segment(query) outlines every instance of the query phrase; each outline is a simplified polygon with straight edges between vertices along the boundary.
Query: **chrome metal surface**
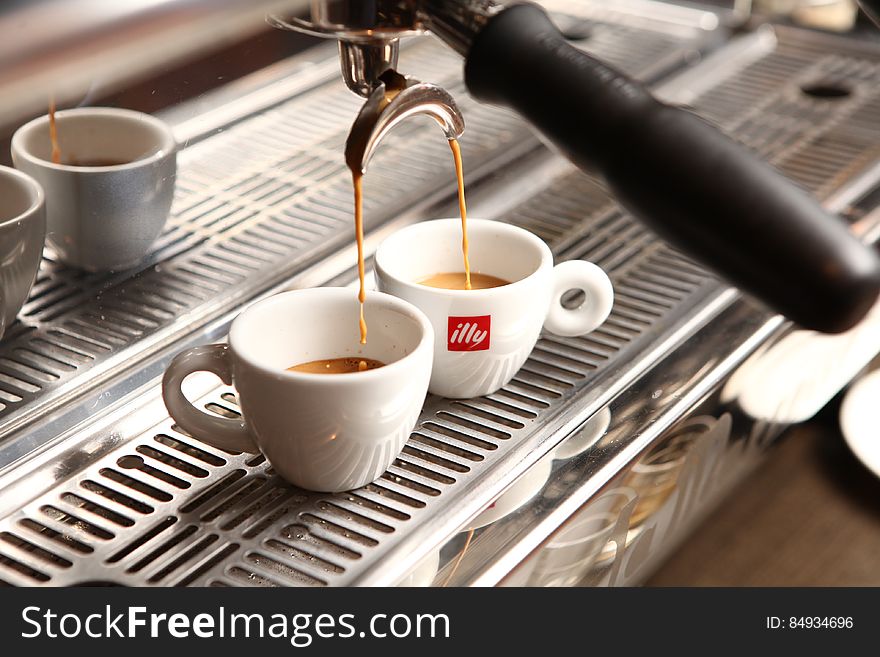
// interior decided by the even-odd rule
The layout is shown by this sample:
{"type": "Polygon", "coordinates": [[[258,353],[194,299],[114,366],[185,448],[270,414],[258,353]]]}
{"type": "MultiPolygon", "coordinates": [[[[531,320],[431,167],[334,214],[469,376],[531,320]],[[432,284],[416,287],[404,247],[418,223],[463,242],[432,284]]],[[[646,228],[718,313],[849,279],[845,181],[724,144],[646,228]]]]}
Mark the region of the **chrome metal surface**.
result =
{"type": "MultiPolygon", "coordinates": [[[[786,427],[816,413],[880,351],[880,306],[855,330],[833,338],[799,329],[740,299],[690,341],[688,346],[657,365],[644,385],[655,393],[648,402],[634,390],[628,390],[604,410],[612,418],[609,430],[587,450],[555,459],[546,485],[511,514],[472,538],[469,549],[459,564],[460,538],[448,559],[459,566],[452,584],[557,585],[633,586],[644,582],[749,472],[757,466],[786,427]],[[614,449],[644,446],[644,450],[606,480],[601,473],[614,449]],[[687,375],[699,366],[700,377],[687,375]],[[568,552],[568,562],[561,562],[559,555],[568,552]]],[[[871,221],[876,231],[879,217],[875,211],[871,221]]],[[[441,571],[437,581],[446,581],[446,572],[441,571]]],[[[580,440],[577,432],[565,442],[580,440]]]]}
{"type": "Polygon", "coordinates": [[[133,79],[165,68],[180,60],[243,39],[264,29],[266,12],[297,12],[307,9],[308,0],[172,0],[113,3],[102,0],[28,0],[0,3],[0,32],[4,37],[0,47],[0,126],[46,111],[48,94],[53,93],[60,105],[90,104],[88,99],[111,93],[133,79]]]}
{"type": "MultiPolygon", "coordinates": [[[[468,525],[441,549],[429,583],[452,585],[636,585],[644,581],[737,482],[755,466],[786,427],[815,414],[880,352],[880,306],[856,330],[834,338],[796,329],[770,312],[739,299],[687,342],[687,346],[659,361],[639,384],[628,389],[567,438],[545,458],[547,468],[532,487],[508,489],[497,502],[509,511],[467,537],[468,525]],[[560,563],[555,554],[575,539],[582,543],[569,563],[560,563]],[[578,525],[601,524],[603,532],[577,532],[578,525]],[[701,430],[682,444],[682,432],[696,426],[701,430]],[[597,433],[592,425],[604,415],[597,433]]],[[[875,214],[872,221],[876,230],[880,218],[875,214]]]]}
{"type": "Polygon", "coordinates": [[[351,41],[369,42],[375,39],[396,39],[402,36],[409,36],[420,34],[422,30],[417,13],[417,0],[381,0],[365,4],[359,0],[314,0],[310,5],[309,18],[281,13],[269,14],[268,19],[269,23],[279,29],[300,32],[320,37],[344,39],[351,41]]]}
{"type": "Polygon", "coordinates": [[[368,98],[378,85],[380,75],[387,70],[397,68],[399,53],[399,43],[395,40],[375,40],[368,43],[363,43],[339,41],[339,52],[343,78],[347,87],[360,96],[368,98]]]}
{"type": "Polygon", "coordinates": [[[308,18],[280,13],[270,15],[268,21],[279,29],[301,32],[315,36],[335,38],[351,42],[369,43],[375,40],[395,40],[401,37],[421,34],[428,30],[433,30],[437,19],[450,26],[457,24],[462,26],[482,24],[484,20],[498,9],[494,0],[379,0],[366,4],[359,0],[315,0],[310,3],[310,13],[308,18]]]}
{"type": "MultiPolygon", "coordinates": [[[[0,579],[9,584],[71,584],[96,579],[143,585],[327,585],[395,583],[423,561],[609,403],[618,398],[649,401],[655,391],[646,389],[664,358],[685,357],[682,347],[736,300],[736,293],[658,241],[615,206],[599,185],[540,148],[522,124],[504,114],[462,101],[471,128],[463,143],[467,161],[494,174],[473,182],[474,214],[514,222],[542,236],[560,259],[585,257],[606,268],[614,281],[618,301],[606,325],[586,337],[567,339],[545,336],[515,380],[493,396],[461,402],[429,398],[418,426],[400,458],[377,483],[347,494],[321,496],[285,486],[259,457],[219,452],[181,433],[166,416],[155,379],[172,352],[205,334],[222,335],[236,309],[274,287],[352,281],[349,194],[339,153],[349,97],[341,85],[334,91],[320,87],[199,142],[181,158],[182,186],[175,228],[184,231],[179,242],[166,238],[167,259],[132,281],[122,279],[74,311],[65,308],[19,339],[41,339],[53,348],[48,355],[14,342],[0,360],[0,371],[24,375],[14,356],[34,371],[71,360],[65,349],[116,339],[105,361],[68,370],[68,382],[97,389],[102,364],[107,378],[136,362],[155,378],[124,381],[126,396],[101,403],[76,427],[63,410],[82,412],[90,391],[52,415],[39,402],[65,384],[34,390],[18,415],[67,427],[56,439],[31,444],[29,455],[15,449],[28,442],[28,430],[11,434],[0,453],[20,461],[0,471],[0,579]],[[105,309],[103,320],[87,321],[79,314],[97,307],[105,309]],[[157,313],[155,304],[170,297],[177,305],[157,313]]],[[[815,152],[825,177],[804,177],[801,182],[828,197],[876,160],[877,83],[879,51],[782,31],[772,51],[727,72],[693,102],[784,169],[815,152]],[[856,93],[833,102],[804,94],[800,86],[830,72],[843,74],[856,93]],[[757,106],[774,120],[762,124],[757,106]],[[794,118],[802,132],[785,129],[794,118]]],[[[428,127],[404,124],[389,137],[367,179],[367,215],[373,217],[372,237],[441,209],[429,201],[379,226],[411,202],[453,182],[443,140],[423,141],[416,157],[408,148],[428,127]],[[380,208],[377,199],[400,201],[380,208]]],[[[681,20],[669,29],[634,27],[624,22],[591,24],[588,45],[629,70],[649,76],[663,70],[706,33],[696,24],[685,39],[681,20]]],[[[594,465],[619,470],[648,446],[649,430],[633,441],[633,418],[619,417],[612,459],[594,465]]],[[[453,56],[426,40],[403,52],[454,90],[453,56]]],[[[207,376],[194,379],[189,397],[222,416],[237,413],[233,392],[207,376]]],[[[662,420],[669,424],[696,404],[704,364],[690,362],[680,398],[656,396],[676,410],[662,420]]],[[[761,331],[745,329],[736,358],[744,358],[761,331]]],[[[560,512],[541,525],[547,536],[565,519],[560,512]]],[[[482,581],[504,576],[493,569],[482,581]]]]}
{"type": "Polygon", "coordinates": [[[389,69],[382,75],[378,85],[372,92],[355,119],[345,145],[345,161],[352,171],[366,173],[368,164],[379,145],[395,127],[405,120],[420,116],[431,117],[441,126],[447,140],[460,139],[464,131],[464,119],[454,99],[446,90],[439,86],[404,77],[389,69]]]}

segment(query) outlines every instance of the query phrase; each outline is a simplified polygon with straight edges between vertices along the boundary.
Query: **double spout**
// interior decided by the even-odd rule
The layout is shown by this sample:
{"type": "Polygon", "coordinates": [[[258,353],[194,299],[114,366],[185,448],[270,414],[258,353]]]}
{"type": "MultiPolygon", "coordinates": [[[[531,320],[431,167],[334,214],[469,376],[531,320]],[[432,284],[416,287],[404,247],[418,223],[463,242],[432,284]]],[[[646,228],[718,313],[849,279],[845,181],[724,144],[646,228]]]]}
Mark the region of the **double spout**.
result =
{"type": "Polygon", "coordinates": [[[460,138],[464,130],[464,120],[452,96],[441,87],[402,76],[390,68],[380,75],[378,83],[370,94],[352,125],[345,147],[345,161],[353,172],[366,173],[367,166],[378,145],[399,122],[416,115],[425,115],[437,120],[449,141],[460,138]]]}
{"type": "Polygon", "coordinates": [[[346,145],[345,155],[348,166],[354,171],[365,173],[369,161],[379,144],[394,126],[407,118],[417,115],[429,116],[438,122],[449,140],[461,138],[464,128],[464,119],[452,95],[436,84],[422,82],[397,73],[400,44],[399,38],[437,30],[456,35],[451,42],[460,42],[465,49],[468,37],[459,34],[464,28],[451,29],[445,25],[475,25],[468,30],[475,33],[479,23],[490,15],[493,3],[477,0],[465,2],[439,2],[435,0],[382,0],[371,2],[359,0],[320,0],[312,3],[311,18],[269,16],[269,22],[278,28],[338,39],[342,77],[347,87],[356,94],[366,99],[351,129],[346,145]]]}

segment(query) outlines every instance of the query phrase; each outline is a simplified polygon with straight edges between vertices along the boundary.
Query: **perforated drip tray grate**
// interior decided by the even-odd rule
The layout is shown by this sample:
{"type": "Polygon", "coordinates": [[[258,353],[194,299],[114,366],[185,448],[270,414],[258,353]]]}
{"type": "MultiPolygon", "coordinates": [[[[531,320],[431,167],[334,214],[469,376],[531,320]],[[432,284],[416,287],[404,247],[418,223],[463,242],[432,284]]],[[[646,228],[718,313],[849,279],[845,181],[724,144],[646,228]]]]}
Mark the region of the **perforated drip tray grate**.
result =
{"type": "MultiPolygon", "coordinates": [[[[397,462],[376,483],[345,495],[312,494],[291,488],[278,479],[260,457],[220,452],[181,433],[165,415],[155,389],[134,404],[148,421],[114,427],[110,449],[104,427],[83,427],[71,441],[85,446],[45,463],[59,482],[0,521],[0,582],[16,585],[67,585],[92,580],[144,585],[332,585],[397,582],[428,551],[436,547],[573,428],[648,368],[661,350],[672,349],[699,327],[695,319],[719,299],[724,286],[656,239],[614,205],[594,181],[563,166],[529,198],[513,202],[499,192],[490,215],[534,230],[553,246],[558,259],[585,258],[602,265],[612,276],[617,296],[611,318],[598,330],[581,338],[543,337],[525,366],[501,392],[479,399],[457,401],[429,398],[417,428],[397,462]]],[[[51,381],[29,374],[20,398],[77,378],[76,362],[105,358],[157,331],[222,296],[231,302],[347,242],[350,222],[347,181],[336,158],[353,101],[330,85],[250,119],[185,151],[174,226],[164,238],[163,263],[72,311],[52,315],[51,305],[27,308],[35,329],[19,338],[1,364],[11,380],[21,380],[28,341],[39,340],[80,355],[79,361],[59,350],[51,363],[28,361],[35,371],[57,375],[51,381]],[[309,142],[295,123],[306,120],[315,122],[309,142]]],[[[880,54],[833,41],[834,53],[786,31],[779,45],[739,71],[732,71],[693,103],[794,176],[801,160],[820,153],[821,179],[794,177],[825,197],[862,170],[880,145],[880,114],[872,110],[880,92],[880,54]],[[855,92],[831,103],[800,91],[810,79],[834,74],[855,92]],[[803,121],[803,130],[789,134],[785,117],[803,121]]],[[[406,184],[387,176],[372,182],[367,214],[387,213],[382,197],[412,202],[412,188],[449,182],[446,144],[426,141],[417,158],[402,147],[424,127],[403,125],[373,169],[405,175],[406,184]]],[[[469,162],[485,160],[528,133],[515,118],[464,101],[470,128],[469,162]]],[[[454,61],[427,41],[407,54],[429,69],[425,77],[450,85],[454,61]]],[[[198,399],[205,408],[225,416],[238,413],[231,389],[217,386],[198,399]]]]}
{"type": "MultiPolygon", "coordinates": [[[[700,270],[656,242],[636,267],[624,266],[625,253],[609,239],[622,222],[609,221],[604,228],[609,234],[590,250],[614,273],[620,300],[605,327],[584,338],[543,337],[527,363],[510,384],[494,395],[461,402],[430,398],[424,416],[401,455],[379,481],[349,494],[328,495],[308,493],[285,485],[259,456],[224,453],[182,434],[169,418],[90,465],[87,469],[7,519],[0,534],[0,579],[15,584],[49,582],[66,585],[93,578],[125,584],[318,585],[353,583],[414,525],[435,521],[440,508],[454,502],[455,492],[511,456],[526,438],[548,428],[550,421],[575,397],[585,398],[588,383],[598,380],[618,355],[637,354],[647,327],[663,321],[674,306],[713,283],[700,270]]],[[[224,386],[198,400],[205,409],[230,417],[238,413],[233,392],[224,386]]]]}

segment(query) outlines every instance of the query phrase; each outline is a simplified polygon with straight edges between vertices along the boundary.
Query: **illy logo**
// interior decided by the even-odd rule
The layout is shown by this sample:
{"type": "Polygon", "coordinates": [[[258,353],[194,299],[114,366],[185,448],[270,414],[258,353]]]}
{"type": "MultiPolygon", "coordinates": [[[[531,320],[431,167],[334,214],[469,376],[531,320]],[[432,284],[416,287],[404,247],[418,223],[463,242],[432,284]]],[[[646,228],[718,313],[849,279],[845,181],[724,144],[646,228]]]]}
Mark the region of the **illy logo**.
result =
{"type": "Polygon", "coordinates": [[[463,317],[448,317],[448,340],[447,347],[448,351],[475,351],[488,350],[490,346],[491,315],[463,317]]]}

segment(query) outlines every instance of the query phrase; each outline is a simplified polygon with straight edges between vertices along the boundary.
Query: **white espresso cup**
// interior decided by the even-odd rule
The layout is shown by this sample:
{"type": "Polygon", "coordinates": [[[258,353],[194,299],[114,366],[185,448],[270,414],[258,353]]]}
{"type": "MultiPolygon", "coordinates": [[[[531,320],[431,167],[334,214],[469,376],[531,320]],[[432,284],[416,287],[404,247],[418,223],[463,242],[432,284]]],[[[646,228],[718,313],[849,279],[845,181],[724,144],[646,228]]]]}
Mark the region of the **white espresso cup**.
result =
{"type": "Polygon", "coordinates": [[[613,305],[613,288],[605,272],[594,264],[576,259],[554,266],[550,248],[538,237],[523,229],[496,221],[468,219],[469,257],[472,271],[510,281],[507,285],[483,290],[456,290],[428,287],[418,282],[436,274],[464,271],[461,244],[461,223],[459,219],[443,219],[413,224],[391,235],[379,246],[375,258],[376,281],[379,289],[410,302],[426,313],[434,328],[434,364],[429,391],[446,397],[465,398],[490,394],[509,382],[524,363],[538,340],[542,327],[560,336],[578,336],[592,331],[605,321],[613,305]],[[562,306],[561,297],[570,290],[582,290],[587,298],[579,307],[571,309],[562,306]]]}
{"type": "Polygon", "coordinates": [[[90,107],[56,112],[57,133],[62,163],[51,162],[51,145],[48,116],[42,116],[20,127],[12,137],[11,150],[14,165],[37,180],[45,190],[47,219],[47,241],[63,263],[91,271],[108,271],[130,268],[142,260],[166,224],[173,198],[176,170],[176,143],[170,127],[151,115],[125,109],[90,107]],[[119,162],[115,164],[93,166],[94,162],[119,162]]]}
{"type": "Polygon", "coordinates": [[[196,347],[180,353],[170,364],[163,379],[163,396],[170,415],[186,432],[220,449],[255,453],[262,451],[279,475],[299,487],[317,491],[334,492],[360,487],[377,479],[399,455],[419,416],[426,395],[431,369],[433,331],[425,315],[405,301],[380,293],[369,293],[364,310],[369,332],[367,345],[359,344],[359,310],[356,296],[346,288],[317,288],[282,293],[258,302],[243,312],[231,324],[228,343],[196,347]],[[208,414],[194,407],[184,396],[180,386],[187,375],[199,371],[213,372],[225,383],[235,386],[243,418],[233,419],[208,414]],[[347,357],[367,358],[382,361],[383,367],[356,373],[322,374],[286,370],[290,367],[312,361],[347,357]]]}
{"type": "Polygon", "coordinates": [[[0,165],[0,338],[15,320],[27,297],[39,270],[46,231],[45,202],[43,192],[39,184],[28,175],[0,165]]]}

